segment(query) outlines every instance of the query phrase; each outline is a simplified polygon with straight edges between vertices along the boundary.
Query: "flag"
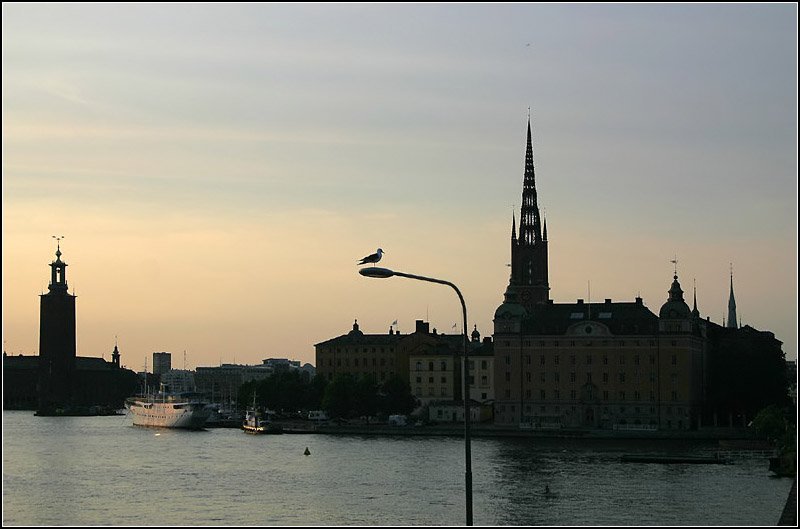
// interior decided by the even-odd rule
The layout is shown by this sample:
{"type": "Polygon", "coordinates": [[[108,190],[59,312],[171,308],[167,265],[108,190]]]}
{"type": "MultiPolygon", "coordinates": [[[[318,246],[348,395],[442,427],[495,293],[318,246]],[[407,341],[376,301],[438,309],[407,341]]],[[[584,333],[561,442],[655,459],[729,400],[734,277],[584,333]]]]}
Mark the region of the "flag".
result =
{"type": "Polygon", "coordinates": [[[397,319],[396,321],[395,319],[392,324],[393,325],[397,325],[398,323],[397,319]]]}
{"type": "Polygon", "coordinates": [[[457,325],[455,322],[452,327],[454,329],[456,329],[457,325]]]}

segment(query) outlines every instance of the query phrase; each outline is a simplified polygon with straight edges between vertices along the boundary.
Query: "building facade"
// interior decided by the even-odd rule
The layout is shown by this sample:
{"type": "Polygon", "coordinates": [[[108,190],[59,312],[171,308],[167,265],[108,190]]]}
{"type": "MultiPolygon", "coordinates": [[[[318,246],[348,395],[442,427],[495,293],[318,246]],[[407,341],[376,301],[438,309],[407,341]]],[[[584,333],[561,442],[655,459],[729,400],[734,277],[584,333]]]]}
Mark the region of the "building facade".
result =
{"type": "Polygon", "coordinates": [[[55,260],[50,263],[51,271],[48,293],[40,295],[40,315],[39,354],[35,356],[3,356],[3,409],[35,409],[40,415],[61,414],[83,414],[91,406],[122,407],[125,398],[135,393],[138,386],[136,373],[121,366],[121,355],[116,344],[111,355],[111,363],[102,358],[77,356],[76,339],[76,297],[68,292],[65,262],[61,260],[60,237],[55,260]]]}
{"type": "Polygon", "coordinates": [[[316,364],[317,373],[331,382],[338,374],[349,374],[359,376],[371,375],[376,382],[380,383],[397,374],[408,383],[408,351],[397,347],[402,337],[390,327],[388,334],[366,334],[361,331],[356,319],[351,331],[344,335],[315,344],[316,364]]]}
{"type": "Polygon", "coordinates": [[[555,303],[549,296],[547,234],[546,221],[540,217],[537,200],[530,121],[528,125],[519,237],[516,233],[516,221],[512,219],[511,250],[511,273],[504,300],[494,315],[494,367],[495,421],[498,425],[527,428],[686,429],[698,426],[702,408],[707,347],[705,325],[696,309],[692,311],[685,302],[676,271],[666,301],[657,315],[650,311],[638,297],[632,302],[585,303],[581,298],[575,303],[555,303]]]}

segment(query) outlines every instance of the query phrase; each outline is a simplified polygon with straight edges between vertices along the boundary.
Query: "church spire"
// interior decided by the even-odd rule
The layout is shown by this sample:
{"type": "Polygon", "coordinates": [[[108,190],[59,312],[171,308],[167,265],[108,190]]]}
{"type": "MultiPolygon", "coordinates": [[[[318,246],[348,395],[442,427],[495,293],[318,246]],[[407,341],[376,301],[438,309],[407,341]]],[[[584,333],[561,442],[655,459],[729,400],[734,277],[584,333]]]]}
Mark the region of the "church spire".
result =
{"type": "Polygon", "coordinates": [[[697,318],[699,317],[699,311],[697,307],[696,290],[696,280],[693,280],[693,306],[692,315],[697,318]]]}
{"type": "Polygon", "coordinates": [[[728,307],[727,328],[738,328],[737,322],[736,311],[736,306],[733,287],[733,280],[732,265],[731,263],[730,280],[730,291],[729,296],[728,307]]]}
{"type": "Polygon", "coordinates": [[[516,243],[517,238],[516,233],[516,226],[515,215],[512,211],[512,243],[516,243]]]}
{"type": "Polygon", "coordinates": [[[536,191],[530,114],[527,125],[527,136],[521,212],[518,239],[514,240],[515,216],[512,221],[512,245],[510,287],[518,297],[522,304],[529,307],[539,303],[545,303],[549,300],[548,257],[546,230],[543,238],[542,225],[536,191]]]}
{"type": "Polygon", "coordinates": [[[525,172],[524,176],[520,228],[520,245],[533,245],[542,240],[542,235],[539,210],[537,202],[537,193],[535,183],[535,173],[533,159],[532,136],[531,131],[530,118],[529,116],[527,130],[527,141],[525,161],[525,172]]]}

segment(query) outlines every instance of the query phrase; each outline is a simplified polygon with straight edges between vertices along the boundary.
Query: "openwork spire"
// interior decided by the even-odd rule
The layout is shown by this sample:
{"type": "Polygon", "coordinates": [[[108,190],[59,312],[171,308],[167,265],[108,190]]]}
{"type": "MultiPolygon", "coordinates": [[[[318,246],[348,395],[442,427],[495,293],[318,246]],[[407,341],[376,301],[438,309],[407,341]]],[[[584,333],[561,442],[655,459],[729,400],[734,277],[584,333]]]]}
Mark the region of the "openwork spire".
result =
{"type": "Polygon", "coordinates": [[[736,309],[736,304],[734,295],[733,284],[733,279],[732,266],[731,264],[730,279],[730,289],[728,305],[728,310],[727,327],[732,328],[738,328],[737,322],[736,309]]]}
{"type": "Polygon", "coordinates": [[[527,131],[527,143],[525,161],[525,170],[521,211],[520,230],[520,236],[519,243],[522,245],[532,245],[542,240],[542,236],[540,216],[537,201],[537,194],[535,184],[535,172],[534,168],[531,127],[529,117],[527,131]]]}

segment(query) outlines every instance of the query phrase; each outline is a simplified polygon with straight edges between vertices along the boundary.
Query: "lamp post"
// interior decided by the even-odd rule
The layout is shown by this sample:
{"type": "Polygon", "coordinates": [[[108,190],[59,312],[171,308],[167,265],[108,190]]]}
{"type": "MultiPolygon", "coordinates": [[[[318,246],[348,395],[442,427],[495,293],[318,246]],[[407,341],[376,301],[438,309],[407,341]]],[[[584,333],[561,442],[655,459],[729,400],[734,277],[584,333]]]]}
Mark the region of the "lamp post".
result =
{"type": "Polygon", "coordinates": [[[454,289],[461,303],[463,316],[464,351],[463,356],[464,371],[463,378],[464,418],[465,458],[466,526],[473,526],[472,497],[472,474],[471,467],[470,422],[468,362],[467,315],[464,299],[459,289],[452,283],[448,281],[400,272],[380,267],[371,266],[359,269],[359,273],[363,276],[377,278],[385,278],[396,276],[447,285],[454,289]]]}

